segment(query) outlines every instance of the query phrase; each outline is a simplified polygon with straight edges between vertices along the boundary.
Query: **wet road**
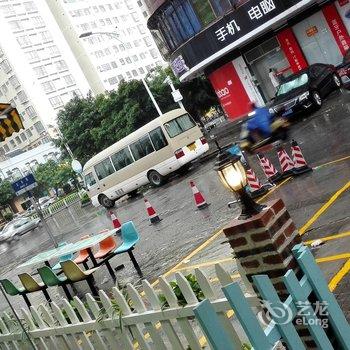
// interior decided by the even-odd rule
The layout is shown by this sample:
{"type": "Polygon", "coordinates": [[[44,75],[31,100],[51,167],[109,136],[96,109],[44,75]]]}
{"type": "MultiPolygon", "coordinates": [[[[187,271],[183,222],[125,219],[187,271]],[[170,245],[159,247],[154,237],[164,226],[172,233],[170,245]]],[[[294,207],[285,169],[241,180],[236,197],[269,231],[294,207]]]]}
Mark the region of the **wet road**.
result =
{"type": "MultiPolygon", "coordinates": [[[[234,197],[223,188],[213,168],[215,159],[201,164],[195,164],[186,176],[175,177],[162,188],[149,190],[143,194],[153,205],[162,219],[161,223],[150,227],[142,197],[120,203],[116,211],[118,217],[122,222],[133,220],[142,237],[135,250],[135,256],[139,263],[146,279],[153,280],[165,272],[238,213],[239,208],[227,209],[227,203],[234,197]],[[201,211],[196,210],[189,183],[193,179],[210,204],[208,209],[201,211]]],[[[293,125],[290,135],[297,140],[310,164],[315,166],[350,155],[350,94],[345,91],[335,93],[330,97],[321,110],[293,125]]],[[[284,200],[297,226],[301,227],[322,204],[349,179],[350,161],[331,166],[323,167],[306,176],[293,179],[272,194],[269,199],[280,197],[284,200]]],[[[100,230],[112,226],[106,210],[93,208],[81,209],[77,204],[69,209],[55,215],[54,220],[50,220],[50,226],[58,241],[75,241],[85,234],[95,234],[100,230]]],[[[0,244],[0,259],[1,277],[16,280],[16,274],[23,271],[15,267],[43,249],[50,248],[51,244],[45,232],[41,229],[25,235],[21,239],[10,246],[0,244]]],[[[311,231],[305,234],[305,238],[310,239],[324,232],[335,233],[350,226],[346,202],[347,195],[313,226],[311,231]]],[[[118,281],[122,286],[128,282],[138,283],[138,277],[131,264],[127,255],[115,257],[112,261],[112,267],[124,263],[125,269],[117,273],[118,281]]],[[[107,291],[113,284],[107,279],[107,271],[103,266],[97,276],[97,284],[107,291]]],[[[207,255],[213,257],[220,255],[220,249],[226,249],[225,255],[230,251],[218,243],[207,255]]],[[[251,165],[262,180],[263,178],[255,157],[251,157],[251,165]]],[[[328,245],[322,246],[322,250],[339,250],[339,246],[328,245]]],[[[85,283],[77,284],[78,292],[83,293],[86,289],[85,283]]],[[[267,154],[277,166],[275,152],[271,152],[267,154]]],[[[34,301],[41,297],[39,292],[29,298],[34,301]]],[[[0,310],[6,306],[0,296],[0,310]]],[[[54,289],[53,298],[59,298],[58,291],[54,289]]],[[[22,301],[14,297],[15,304],[19,305],[22,301]]],[[[333,272],[335,264],[328,273],[333,272]]],[[[28,268],[28,273],[35,270],[28,268]]]]}

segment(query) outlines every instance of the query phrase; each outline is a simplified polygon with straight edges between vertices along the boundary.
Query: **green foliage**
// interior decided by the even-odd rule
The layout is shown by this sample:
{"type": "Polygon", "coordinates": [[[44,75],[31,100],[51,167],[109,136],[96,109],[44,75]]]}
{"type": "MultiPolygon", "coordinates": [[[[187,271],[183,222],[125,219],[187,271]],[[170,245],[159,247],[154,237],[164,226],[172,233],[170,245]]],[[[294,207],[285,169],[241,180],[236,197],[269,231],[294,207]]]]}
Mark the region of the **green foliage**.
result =
{"type": "Polygon", "coordinates": [[[36,170],[34,174],[36,180],[38,184],[38,188],[34,191],[37,195],[41,195],[46,191],[53,189],[57,190],[57,189],[65,186],[68,182],[68,181],[76,179],[76,175],[72,169],[70,163],[67,161],[61,163],[57,163],[53,160],[49,160],[48,162],[39,165],[36,170]]]}
{"type": "Polygon", "coordinates": [[[3,216],[6,221],[9,222],[13,220],[14,214],[10,212],[8,212],[3,215],[3,216]]]}
{"type": "MultiPolygon", "coordinates": [[[[195,275],[191,274],[185,276],[191,287],[199,302],[204,300],[205,298],[203,293],[197,280],[195,275]]],[[[180,306],[184,306],[188,304],[187,303],[177,283],[178,282],[173,281],[169,283],[171,287],[172,287],[173,291],[177,298],[178,302],[180,306]]],[[[159,298],[163,308],[165,307],[169,307],[169,305],[164,295],[160,293],[159,298]]]]}
{"type": "Polygon", "coordinates": [[[251,345],[250,345],[246,343],[242,344],[242,350],[251,350],[252,349],[251,345]]]}
{"type": "Polygon", "coordinates": [[[10,182],[6,180],[0,182],[0,207],[3,206],[8,205],[15,194],[13,190],[10,182]]]}
{"type": "Polygon", "coordinates": [[[81,198],[81,200],[80,198],[81,204],[86,204],[91,202],[90,198],[87,193],[84,193],[81,198]]]}
{"type": "MultiPolygon", "coordinates": [[[[57,143],[65,154],[64,142],[68,144],[76,158],[80,160],[83,164],[91,157],[157,117],[157,112],[142,82],[137,80],[126,82],[121,82],[117,90],[99,96],[95,98],[90,95],[84,98],[76,96],[59,112],[58,123],[64,139],[57,143]]],[[[158,68],[147,82],[163,113],[179,107],[174,103],[169,85],[163,83],[166,77],[170,75],[174,83],[175,87],[179,88],[184,97],[184,105],[196,120],[213,106],[219,105],[217,98],[208,81],[204,78],[197,78],[187,83],[180,83],[169,68],[158,68]]]]}

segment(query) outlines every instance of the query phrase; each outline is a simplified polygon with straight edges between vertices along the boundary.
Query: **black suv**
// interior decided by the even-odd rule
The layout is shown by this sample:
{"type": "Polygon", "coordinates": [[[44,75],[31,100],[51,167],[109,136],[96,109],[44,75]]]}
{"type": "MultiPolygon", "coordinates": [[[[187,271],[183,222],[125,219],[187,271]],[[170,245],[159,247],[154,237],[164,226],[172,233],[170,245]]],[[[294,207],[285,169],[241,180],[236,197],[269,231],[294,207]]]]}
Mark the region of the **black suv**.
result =
{"type": "Polygon", "coordinates": [[[297,73],[290,76],[283,81],[278,88],[272,105],[270,108],[270,112],[281,116],[289,117],[298,113],[314,108],[319,109],[322,105],[323,99],[331,92],[341,87],[342,83],[335,67],[332,65],[318,63],[309,66],[309,67],[297,73]]]}

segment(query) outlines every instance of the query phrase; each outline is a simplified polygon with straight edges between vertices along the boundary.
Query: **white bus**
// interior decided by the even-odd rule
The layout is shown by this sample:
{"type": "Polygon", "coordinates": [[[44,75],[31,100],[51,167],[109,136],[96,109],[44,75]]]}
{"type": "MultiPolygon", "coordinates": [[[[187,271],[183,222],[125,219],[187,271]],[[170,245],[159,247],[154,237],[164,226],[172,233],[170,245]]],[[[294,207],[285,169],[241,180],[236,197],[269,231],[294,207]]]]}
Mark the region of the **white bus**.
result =
{"type": "Polygon", "coordinates": [[[126,194],[134,195],[139,187],[149,183],[155,186],[161,186],[165,181],[167,175],[175,171],[181,171],[187,169],[192,161],[204,154],[209,148],[207,141],[196,123],[184,109],[175,109],[153,120],[149,123],[101,152],[92,158],[85,164],[83,172],[86,187],[94,206],[102,205],[107,208],[112,208],[116,200],[126,194]]]}

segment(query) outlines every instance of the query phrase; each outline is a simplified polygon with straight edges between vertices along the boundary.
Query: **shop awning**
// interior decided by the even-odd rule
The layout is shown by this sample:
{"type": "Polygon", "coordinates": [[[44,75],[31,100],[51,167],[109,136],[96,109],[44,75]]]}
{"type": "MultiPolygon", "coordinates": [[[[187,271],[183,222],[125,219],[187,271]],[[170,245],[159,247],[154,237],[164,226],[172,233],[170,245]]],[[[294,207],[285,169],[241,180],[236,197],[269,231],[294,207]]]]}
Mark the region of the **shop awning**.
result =
{"type": "Polygon", "coordinates": [[[12,107],[10,104],[0,103],[0,142],[4,141],[7,137],[10,137],[13,133],[17,132],[21,129],[24,129],[23,123],[21,117],[18,112],[16,108],[12,107]]]}

